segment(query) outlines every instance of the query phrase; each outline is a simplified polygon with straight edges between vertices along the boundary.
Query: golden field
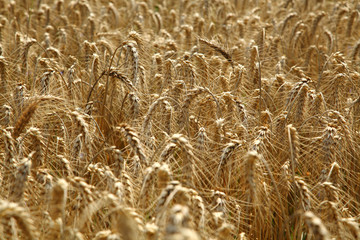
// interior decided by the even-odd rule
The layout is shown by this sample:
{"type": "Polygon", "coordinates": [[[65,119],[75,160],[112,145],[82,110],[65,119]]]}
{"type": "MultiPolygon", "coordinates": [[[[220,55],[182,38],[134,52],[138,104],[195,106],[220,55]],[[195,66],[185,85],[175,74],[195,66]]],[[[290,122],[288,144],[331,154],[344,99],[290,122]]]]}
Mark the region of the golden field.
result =
{"type": "Polygon", "coordinates": [[[0,152],[2,160],[0,166],[0,239],[118,240],[283,239],[360,239],[360,5],[359,1],[293,0],[115,0],[110,2],[102,0],[36,0],[0,0],[0,119],[1,129],[0,152]]]}

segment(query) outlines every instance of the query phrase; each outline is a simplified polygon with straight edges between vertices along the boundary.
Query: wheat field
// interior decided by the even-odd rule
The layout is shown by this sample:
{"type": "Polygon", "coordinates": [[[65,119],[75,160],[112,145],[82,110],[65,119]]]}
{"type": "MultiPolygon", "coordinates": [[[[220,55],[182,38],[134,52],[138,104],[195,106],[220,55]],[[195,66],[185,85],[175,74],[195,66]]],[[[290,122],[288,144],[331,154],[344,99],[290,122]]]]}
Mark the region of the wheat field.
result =
{"type": "Polygon", "coordinates": [[[154,240],[297,239],[301,240],[360,239],[360,1],[292,0],[92,0],[0,0],[0,119],[1,129],[0,152],[0,240],[36,239],[83,240],[154,240]]]}

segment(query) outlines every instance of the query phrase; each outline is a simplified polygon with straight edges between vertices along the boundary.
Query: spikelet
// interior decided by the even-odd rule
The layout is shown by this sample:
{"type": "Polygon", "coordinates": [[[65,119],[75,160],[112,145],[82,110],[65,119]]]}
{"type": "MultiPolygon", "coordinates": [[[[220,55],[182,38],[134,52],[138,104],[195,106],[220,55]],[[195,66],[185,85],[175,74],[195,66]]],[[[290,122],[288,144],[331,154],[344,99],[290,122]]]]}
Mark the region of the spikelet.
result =
{"type": "Polygon", "coordinates": [[[231,89],[232,89],[231,91],[233,94],[239,91],[239,87],[240,87],[242,82],[243,74],[246,70],[245,67],[239,64],[238,66],[235,66],[234,71],[231,72],[230,83],[232,85],[231,89]]]}
{"type": "Polygon", "coordinates": [[[37,41],[34,39],[27,39],[27,40],[24,45],[23,49],[22,58],[22,73],[26,74],[28,70],[28,54],[30,47],[36,43],[37,41]]]}
{"type": "Polygon", "coordinates": [[[61,155],[56,156],[60,159],[61,164],[63,171],[63,176],[68,177],[69,175],[69,177],[73,176],[73,173],[70,162],[63,156],[61,155]]]}
{"type": "Polygon", "coordinates": [[[145,231],[146,239],[149,240],[155,240],[159,231],[159,227],[153,222],[152,222],[145,224],[145,231]]]}
{"type": "Polygon", "coordinates": [[[299,146],[299,140],[298,133],[295,127],[294,128],[291,124],[289,125],[288,125],[286,129],[289,143],[290,150],[291,164],[292,173],[293,177],[295,175],[295,171],[297,168],[298,164],[299,146]]]}
{"type": "Polygon", "coordinates": [[[23,110],[23,111],[21,115],[19,117],[15,124],[14,129],[13,137],[15,138],[19,137],[19,136],[22,132],[31,119],[37,108],[41,100],[36,100],[32,102],[23,110]]]}
{"type": "Polygon", "coordinates": [[[180,27],[183,32],[184,30],[184,50],[185,48],[186,50],[187,46],[191,46],[192,45],[192,41],[191,39],[192,37],[193,27],[189,25],[185,24],[180,27]]]}
{"type": "Polygon", "coordinates": [[[260,156],[257,152],[253,151],[251,151],[247,153],[245,157],[246,159],[246,181],[248,188],[248,198],[247,200],[249,204],[253,204],[257,202],[257,198],[256,187],[257,189],[255,176],[256,166],[256,162],[259,160],[260,156]]]}
{"type": "Polygon", "coordinates": [[[125,136],[127,141],[131,147],[132,147],[135,152],[135,153],[139,158],[143,165],[144,163],[146,167],[147,163],[148,165],[147,159],[143,151],[142,145],[138,136],[138,135],[134,129],[127,125],[128,124],[122,123],[124,124],[120,124],[120,125],[117,129],[123,132],[125,136]]]}
{"type": "Polygon", "coordinates": [[[123,46],[126,47],[129,52],[130,50],[131,56],[132,63],[131,61],[133,74],[132,80],[132,84],[133,86],[137,86],[138,80],[139,59],[139,54],[135,44],[132,42],[128,42],[123,46]]]}
{"type": "Polygon", "coordinates": [[[315,45],[311,45],[307,50],[307,54],[306,55],[304,64],[305,68],[309,71],[311,71],[311,67],[310,69],[311,63],[310,65],[311,61],[311,55],[312,57],[313,53],[315,53],[319,51],[315,45]]]}
{"type": "Polygon", "coordinates": [[[337,130],[334,126],[328,125],[324,130],[322,138],[323,139],[322,142],[323,146],[324,158],[323,157],[324,162],[328,164],[334,161],[337,161],[336,150],[338,140],[339,136],[338,135],[337,130]]]}
{"type": "Polygon", "coordinates": [[[175,151],[177,146],[175,143],[171,142],[169,142],[165,147],[161,153],[160,156],[160,163],[162,162],[166,162],[171,156],[175,151]]]}
{"type": "Polygon", "coordinates": [[[257,75],[257,63],[256,59],[258,55],[258,47],[254,45],[254,46],[251,47],[250,52],[250,58],[248,62],[249,66],[247,67],[248,71],[248,80],[251,85],[252,83],[252,87],[257,87],[258,76],[257,75]]]}
{"type": "Polygon", "coordinates": [[[95,53],[93,53],[91,63],[91,70],[92,76],[95,82],[99,76],[99,72],[100,64],[99,55],[98,55],[95,53]]]}
{"type": "Polygon", "coordinates": [[[15,151],[14,140],[11,134],[11,132],[5,129],[3,129],[2,132],[3,132],[5,147],[5,152],[4,161],[9,167],[10,172],[12,169],[16,168],[16,159],[15,155],[16,153],[15,151]]]}
{"type": "Polygon", "coordinates": [[[154,113],[156,109],[161,103],[163,101],[167,99],[167,97],[160,97],[154,101],[150,106],[147,113],[146,113],[144,121],[143,120],[142,132],[145,133],[149,131],[148,126],[154,113]]]}
{"type": "Polygon", "coordinates": [[[188,207],[180,205],[176,205],[170,210],[170,214],[169,219],[166,226],[166,233],[164,239],[165,240],[187,239],[196,240],[200,240],[200,238],[197,233],[193,230],[189,228],[189,219],[190,221],[189,211],[188,207]]]}
{"type": "Polygon", "coordinates": [[[197,145],[199,149],[199,150],[203,150],[206,149],[208,144],[206,143],[210,140],[209,139],[207,135],[206,131],[204,127],[200,127],[198,132],[196,133],[197,141],[198,144],[197,145]]]}
{"type": "Polygon", "coordinates": [[[46,204],[50,201],[51,197],[51,192],[53,185],[53,177],[49,174],[47,170],[38,169],[35,177],[36,181],[42,185],[43,189],[41,193],[41,194],[43,197],[43,202],[46,204]]]}
{"type": "MultiPolygon", "coordinates": [[[[174,63],[172,59],[166,59],[164,63],[164,82],[162,88],[164,89],[171,88],[173,83],[173,65],[174,63]]],[[[168,57],[165,56],[165,58],[169,58],[174,54],[172,51],[170,51],[166,53],[170,56],[168,57]]]]}
{"type": "Polygon", "coordinates": [[[180,134],[173,134],[171,138],[171,142],[176,144],[177,147],[181,149],[183,154],[182,161],[182,171],[184,175],[185,181],[190,184],[192,182],[194,173],[194,159],[195,157],[193,153],[193,148],[187,138],[180,134]]]}
{"type": "Polygon", "coordinates": [[[16,87],[15,89],[14,100],[16,106],[15,110],[16,108],[17,113],[17,117],[22,113],[24,105],[24,101],[26,90],[26,86],[23,84],[19,83],[16,87]]]}
{"type": "Polygon", "coordinates": [[[297,13],[293,12],[291,13],[289,13],[283,21],[281,29],[281,35],[283,34],[286,27],[289,21],[291,21],[291,19],[295,18],[299,15],[297,13]]]}
{"type": "Polygon", "coordinates": [[[105,39],[101,39],[101,40],[96,41],[96,45],[98,49],[102,49],[102,51],[101,51],[104,55],[104,56],[106,55],[105,50],[109,55],[113,55],[113,52],[111,43],[109,42],[105,39]]]}
{"type": "Polygon", "coordinates": [[[112,210],[112,227],[113,231],[118,233],[122,236],[122,240],[123,239],[135,240],[140,238],[142,234],[141,233],[143,228],[143,224],[141,219],[138,215],[133,209],[121,207],[117,207],[112,210]]]}
{"type": "Polygon", "coordinates": [[[218,191],[211,190],[211,196],[213,200],[213,205],[211,215],[212,213],[212,222],[215,228],[219,228],[227,219],[228,210],[226,204],[227,204],[226,197],[225,193],[218,191]]]}
{"type": "Polygon", "coordinates": [[[315,34],[318,27],[319,23],[320,22],[322,18],[326,16],[325,12],[320,12],[320,14],[319,12],[313,21],[311,29],[309,38],[311,39],[315,39],[315,34]]]}
{"type": "Polygon", "coordinates": [[[225,173],[225,168],[231,156],[237,147],[239,147],[240,143],[241,142],[235,141],[231,141],[233,142],[228,143],[225,148],[224,148],[220,158],[220,162],[218,167],[217,169],[216,176],[219,176],[220,171],[224,173],[225,173]]]}
{"type": "Polygon", "coordinates": [[[90,102],[87,102],[84,108],[84,113],[89,116],[90,116],[92,115],[93,107],[94,104],[93,101],[88,101],[90,102]]]}
{"type": "Polygon", "coordinates": [[[221,226],[217,229],[218,239],[224,240],[232,238],[231,237],[231,232],[232,232],[234,228],[233,225],[224,222],[221,226]]]}
{"type": "Polygon", "coordinates": [[[155,177],[160,167],[160,164],[157,162],[155,162],[152,166],[145,169],[145,172],[143,181],[139,196],[140,196],[140,201],[141,201],[143,206],[149,202],[151,192],[154,187],[155,181],[155,177]],[[146,194],[145,192],[146,190],[146,194]]]}
{"type": "Polygon", "coordinates": [[[316,216],[313,212],[307,211],[303,214],[305,221],[311,231],[316,239],[323,240],[330,240],[330,235],[328,231],[322,222],[320,218],[316,216]]]}
{"type": "Polygon", "coordinates": [[[134,194],[133,185],[131,177],[124,171],[123,170],[121,174],[121,178],[122,194],[122,202],[126,204],[127,206],[131,206],[131,208],[134,204],[133,202],[134,194]]]}
{"type": "Polygon", "coordinates": [[[166,187],[172,178],[172,173],[169,167],[166,163],[162,163],[157,173],[157,185],[160,190],[161,190],[166,187]]]}
{"type": "Polygon", "coordinates": [[[196,66],[198,70],[197,70],[199,73],[199,78],[202,84],[202,85],[206,86],[208,85],[209,71],[209,65],[206,59],[205,55],[204,55],[200,53],[195,53],[194,56],[196,60],[196,66]]]}
{"type": "Polygon", "coordinates": [[[15,203],[12,203],[5,200],[0,201],[0,219],[2,219],[6,221],[9,221],[13,218],[16,222],[18,227],[20,228],[24,235],[24,239],[33,240],[37,239],[37,237],[35,233],[35,228],[34,223],[29,213],[22,207],[15,203]]]}
{"type": "Polygon", "coordinates": [[[139,104],[140,100],[138,96],[137,96],[135,92],[130,92],[129,95],[130,105],[131,103],[130,113],[133,119],[135,120],[139,114],[140,102],[139,104]]]}
{"type": "Polygon", "coordinates": [[[306,117],[305,113],[306,113],[307,98],[308,90],[309,88],[307,84],[306,83],[302,85],[298,93],[297,100],[297,104],[295,112],[295,117],[294,115],[295,120],[299,125],[302,124],[304,117],[306,117]]]}
{"type": "Polygon", "coordinates": [[[113,146],[109,148],[109,149],[111,153],[113,158],[113,162],[114,168],[112,168],[116,176],[120,176],[122,171],[125,170],[126,170],[126,162],[123,157],[123,152],[115,147],[116,146],[113,146]]]}
{"type": "MultiPolygon", "coordinates": [[[[324,97],[322,93],[317,93],[313,98],[312,102],[311,100],[311,105],[309,111],[309,115],[312,116],[316,116],[324,111],[325,107],[325,101],[324,97]]],[[[311,122],[315,123],[318,121],[313,121],[311,122]]]]}
{"type": "Polygon", "coordinates": [[[1,83],[2,91],[5,92],[6,92],[8,88],[7,75],[7,68],[8,64],[4,56],[0,55],[0,73],[1,83]]]}
{"type": "Polygon", "coordinates": [[[110,71],[105,71],[102,73],[109,75],[111,77],[117,78],[118,79],[122,82],[131,90],[137,91],[136,90],[136,89],[132,82],[121,72],[118,69],[112,68],[111,67],[110,71]]]}
{"type": "Polygon", "coordinates": [[[94,238],[92,239],[95,240],[106,240],[110,238],[111,240],[110,236],[111,238],[112,232],[109,230],[104,230],[97,232],[94,238]]]}
{"type": "Polygon", "coordinates": [[[3,105],[3,114],[2,125],[6,127],[9,127],[10,123],[12,119],[13,112],[11,107],[7,105],[3,105]]]}
{"type": "Polygon", "coordinates": [[[359,223],[358,223],[353,219],[345,218],[340,219],[340,221],[349,229],[351,234],[354,239],[359,239],[360,235],[359,223]]]}
{"type": "Polygon", "coordinates": [[[326,179],[326,181],[330,181],[334,184],[337,185],[340,183],[341,175],[341,171],[340,173],[341,168],[339,164],[335,161],[330,165],[331,167],[328,175],[326,179]]]}
{"type": "Polygon", "coordinates": [[[41,91],[42,94],[48,94],[49,90],[50,80],[51,82],[51,76],[53,75],[55,71],[48,71],[44,73],[43,74],[40,79],[41,91]]]}
{"type": "Polygon", "coordinates": [[[200,42],[205,44],[212,48],[213,49],[217,52],[219,52],[233,67],[233,62],[231,57],[229,53],[228,53],[222,48],[216,44],[205,39],[199,38],[199,40],[200,42]]]}
{"type": "Polygon", "coordinates": [[[65,220],[65,210],[67,198],[67,193],[68,183],[63,179],[59,179],[56,184],[52,187],[51,194],[51,200],[49,204],[49,213],[52,219],[55,220],[59,218],[64,222],[65,220]]]}
{"type": "Polygon", "coordinates": [[[354,19],[357,17],[359,17],[359,12],[354,10],[355,11],[352,11],[349,18],[348,17],[348,21],[346,33],[346,37],[351,37],[352,31],[352,27],[354,23],[354,19]]]}
{"type": "Polygon", "coordinates": [[[178,181],[172,181],[168,183],[168,185],[162,191],[158,199],[158,200],[155,212],[158,214],[157,221],[161,221],[160,220],[162,213],[167,206],[173,198],[177,190],[178,189],[182,187],[178,181]]]}
{"type": "Polygon", "coordinates": [[[290,191],[291,186],[290,181],[290,176],[289,171],[290,165],[289,161],[286,161],[281,167],[281,176],[280,181],[281,181],[278,187],[281,194],[285,195],[283,196],[288,196],[288,195],[290,191]]]}
{"type": "Polygon", "coordinates": [[[35,152],[32,158],[30,159],[32,160],[31,169],[32,171],[36,171],[37,168],[43,165],[43,150],[42,150],[44,143],[43,145],[41,133],[39,130],[39,129],[31,127],[28,131],[30,134],[32,142],[32,148],[35,152]]]}
{"type": "Polygon", "coordinates": [[[31,163],[31,159],[33,156],[34,152],[31,152],[28,156],[28,157],[23,159],[19,164],[17,168],[17,172],[15,177],[15,181],[13,182],[13,186],[11,190],[9,195],[9,199],[14,202],[21,202],[24,194],[25,189],[28,176],[30,173],[31,163]]]}
{"type": "Polygon", "coordinates": [[[172,118],[174,110],[174,109],[170,103],[170,102],[167,101],[165,99],[163,102],[163,109],[162,107],[163,115],[163,119],[164,129],[167,134],[170,135],[172,130],[172,118]]]}
{"type": "Polygon", "coordinates": [[[323,182],[321,185],[323,188],[325,195],[324,199],[328,200],[326,201],[330,201],[337,202],[339,200],[339,196],[338,195],[339,189],[338,189],[330,182],[323,182]]]}
{"type": "Polygon", "coordinates": [[[191,200],[192,204],[193,215],[194,219],[195,229],[199,231],[202,231],[205,225],[205,206],[203,198],[194,190],[192,189],[190,189],[191,200]]]}
{"type": "Polygon", "coordinates": [[[194,87],[196,79],[197,74],[195,68],[195,66],[188,60],[184,60],[186,61],[182,61],[182,65],[184,70],[184,81],[185,79],[188,83],[189,81],[189,87],[192,88],[194,87]]]}
{"type": "Polygon", "coordinates": [[[118,28],[119,23],[120,19],[119,13],[118,12],[116,8],[113,3],[110,2],[108,5],[108,12],[112,15],[113,21],[111,21],[112,25],[112,26],[114,29],[118,28]]]}
{"type": "Polygon", "coordinates": [[[84,164],[82,164],[84,155],[83,157],[82,151],[83,145],[82,141],[83,135],[80,133],[76,138],[73,145],[72,150],[72,158],[75,164],[76,168],[75,172],[73,172],[77,175],[80,175],[81,173],[80,171],[84,164]]]}
{"type": "Polygon", "coordinates": [[[352,60],[353,64],[355,64],[357,59],[360,52],[360,41],[358,41],[355,46],[354,45],[353,51],[351,55],[352,56],[352,60]]]}
{"type": "Polygon", "coordinates": [[[334,42],[334,38],[332,34],[329,30],[325,30],[324,33],[328,41],[328,45],[327,46],[328,50],[328,54],[332,54],[331,53],[333,49],[334,42]]]}
{"type": "Polygon", "coordinates": [[[306,182],[300,178],[296,176],[295,179],[298,191],[299,191],[300,195],[301,204],[304,211],[309,211],[311,208],[311,200],[309,188],[307,186],[306,182]]]}
{"type": "Polygon", "coordinates": [[[199,95],[203,93],[207,92],[205,88],[199,87],[197,88],[191,89],[187,95],[186,94],[186,98],[183,104],[182,105],[182,116],[181,116],[179,124],[180,128],[186,127],[187,131],[189,130],[189,110],[191,102],[199,95]]]}
{"type": "Polygon", "coordinates": [[[292,47],[294,50],[292,51],[295,51],[300,47],[302,46],[299,46],[303,39],[305,34],[305,30],[300,30],[296,32],[294,36],[293,41],[292,47]]]}

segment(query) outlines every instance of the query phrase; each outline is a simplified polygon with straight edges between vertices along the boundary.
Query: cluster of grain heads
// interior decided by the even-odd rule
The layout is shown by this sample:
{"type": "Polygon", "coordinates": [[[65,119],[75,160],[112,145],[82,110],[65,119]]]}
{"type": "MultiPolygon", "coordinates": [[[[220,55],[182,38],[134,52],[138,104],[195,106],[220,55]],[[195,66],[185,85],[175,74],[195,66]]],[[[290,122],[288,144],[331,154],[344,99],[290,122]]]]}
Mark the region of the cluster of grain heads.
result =
{"type": "Polygon", "coordinates": [[[359,40],[360,18],[358,1],[241,1],[237,0],[205,1],[151,1],[147,0],[117,1],[23,1],[0,0],[0,158],[1,199],[9,199],[0,203],[0,238],[7,239],[235,239],[359,239],[360,165],[360,105],[359,40]]]}

